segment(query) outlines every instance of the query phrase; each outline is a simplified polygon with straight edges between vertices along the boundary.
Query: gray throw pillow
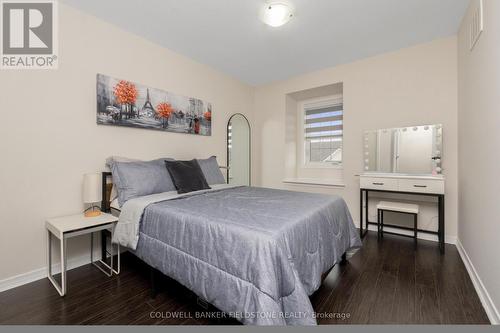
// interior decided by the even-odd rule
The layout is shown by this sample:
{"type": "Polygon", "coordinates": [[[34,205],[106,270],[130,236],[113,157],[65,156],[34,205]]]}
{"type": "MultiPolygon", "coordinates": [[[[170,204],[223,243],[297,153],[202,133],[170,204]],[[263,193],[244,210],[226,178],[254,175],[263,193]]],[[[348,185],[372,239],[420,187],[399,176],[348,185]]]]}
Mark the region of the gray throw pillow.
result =
{"type": "Polygon", "coordinates": [[[144,161],[122,162],[114,161],[110,166],[112,174],[113,183],[117,190],[118,196],[118,200],[120,207],[128,200],[142,196],[172,191],[176,190],[171,178],[165,166],[165,160],[172,160],[163,158],[151,161],[144,161]]]}
{"type": "Polygon", "coordinates": [[[205,178],[197,160],[194,159],[189,161],[165,161],[166,167],[176,187],[179,194],[186,193],[203,190],[211,189],[208,184],[205,178]]]}
{"type": "Polygon", "coordinates": [[[213,156],[207,159],[197,159],[199,165],[207,182],[209,185],[220,184],[225,184],[226,182],[224,177],[220,169],[215,156],[213,156]]]}

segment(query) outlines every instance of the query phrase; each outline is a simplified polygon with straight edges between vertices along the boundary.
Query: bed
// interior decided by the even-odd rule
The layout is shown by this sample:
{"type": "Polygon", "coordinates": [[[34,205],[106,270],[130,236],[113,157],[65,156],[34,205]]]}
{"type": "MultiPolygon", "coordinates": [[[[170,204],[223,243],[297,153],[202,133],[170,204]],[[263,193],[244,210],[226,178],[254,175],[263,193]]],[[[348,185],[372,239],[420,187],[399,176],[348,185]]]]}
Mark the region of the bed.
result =
{"type": "MultiPolygon", "coordinates": [[[[345,201],[341,197],[264,188],[220,184],[212,185],[211,189],[181,194],[173,191],[141,196],[127,201],[121,206],[109,201],[109,185],[103,182],[104,208],[120,214],[113,241],[129,248],[131,252],[153,268],[174,279],[191,290],[201,298],[245,324],[260,325],[316,325],[315,314],[309,298],[320,286],[324,275],[335,265],[341,262],[348,250],[359,247],[361,243],[345,201]]],[[[105,173],[103,179],[111,174],[105,173]]]]}

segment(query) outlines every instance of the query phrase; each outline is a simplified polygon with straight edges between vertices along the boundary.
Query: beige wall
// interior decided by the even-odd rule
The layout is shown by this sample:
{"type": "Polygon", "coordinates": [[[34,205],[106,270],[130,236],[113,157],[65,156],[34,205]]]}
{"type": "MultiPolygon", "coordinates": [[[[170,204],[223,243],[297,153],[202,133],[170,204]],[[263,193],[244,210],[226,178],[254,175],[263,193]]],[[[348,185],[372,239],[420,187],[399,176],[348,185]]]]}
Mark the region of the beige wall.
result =
{"type": "MultiPolygon", "coordinates": [[[[260,184],[264,186],[336,194],[343,196],[348,204],[355,220],[359,221],[359,179],[355,176],[361,172],[363,167],[362,152],[362,135],[364,130],[383,128],[440,123],[444,125],[444,167],[446,178],[446,232],[449,241],[454,241],[457,233],[457,52],[456,37],[448,38],[316,72],[257,88],[255,97],[254,132],[254,146],[259,151],[253,156],[260,156],[260,160],[254,162],[260,184]],[[285,126],[286,94],[331,84],[343,81],[344,110],[344,166],[343,175],[345,188],[336,188],[286,185],[281,182],[285,177],[285,126]]],[[[430,205],[433,212],[428,213],[426,221],[420,221],[430,228],[435,227],[437,213],[434,205],[430,205]]]]}
{"type": "MultiPolygon", "coordinates": [[[[81,182],[84,173],[103,170],[105,158],[111,155],[122,155],[146,159],[168,156],[179,158],[190,158],[217,155],[221,164],[226,164],[226,124],[231,114],[241,112],[252,121],[253,89],[213,70],[90,16],[60,3],[60,65],[57,71],[0,71],[0,155],[0,200],[1,216],[0,251],[1,255],[0,280],[45,267],[45,244],[44,221],[47,217],[78,213],[82,208],[81,182]],[[184,95],[204,99],[213,103],[213,136],[207,137],[96,125],[96,72],[130,80],[184,95]]],[[[80,238],[68,242],[70,258],[75,258],[87,253],[88,238],[80,238]]]]}
{"type": "Polygon", "coordinates": [[[500,261],[497,257],[500,253],[500,211],[499,198],[500,180],[498,176],[500,168],[500,25],[500,0],[484,0],[484,32],[471,53],[469,49],[469,25],[471,14],[470,9],[463,22],[459,33],[458,46],[459,96],[458,128],[459,146],[459,239],[482,281],[496,309],[489,313],[491,319],[500,324],[499,310],[500,306],[500,261]]]}

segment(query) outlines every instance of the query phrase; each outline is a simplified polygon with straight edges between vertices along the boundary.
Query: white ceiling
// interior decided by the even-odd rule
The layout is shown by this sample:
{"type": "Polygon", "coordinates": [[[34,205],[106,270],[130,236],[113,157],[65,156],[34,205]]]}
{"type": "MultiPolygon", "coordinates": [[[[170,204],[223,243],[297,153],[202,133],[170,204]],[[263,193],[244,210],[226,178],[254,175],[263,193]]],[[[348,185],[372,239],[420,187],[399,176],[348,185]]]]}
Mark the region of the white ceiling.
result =
{"type": "Polygon", "coordinates": [[[266,0],[63,0],[71,5],[195,60],[208,65],[251,85],[258,85],[284,79],[307,72],[337,65],[455,34],[470,0],[289,0],[296,9],[295,17],[286,25],[278,28],[268,27],[258,19],[258,13],[266,0]]]}

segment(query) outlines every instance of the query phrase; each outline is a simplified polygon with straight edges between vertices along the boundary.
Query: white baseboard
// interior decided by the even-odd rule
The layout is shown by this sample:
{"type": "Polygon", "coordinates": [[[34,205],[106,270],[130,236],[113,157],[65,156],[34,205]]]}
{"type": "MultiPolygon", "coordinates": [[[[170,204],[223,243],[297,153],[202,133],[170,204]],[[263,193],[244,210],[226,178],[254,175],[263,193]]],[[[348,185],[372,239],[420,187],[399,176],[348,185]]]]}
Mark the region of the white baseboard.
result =
{"type": "Polygon", "coordinates": [[[456,244],[458,251],[467,270],[482,304],[490,321],[494,325],[500,325],[500,314],[489,294],[473,264],[465,249],[461,243],[459,239],[458,239],[456,244]]]}
{"type": "MultiPolygon", "coordinates": [[[[7,278],[0,281],[0,292],[4,291],[36,281],[47,277],[47,267],[43,267],[38,269],[28,272],[7,278]]],[[[90,263],[90,253],[74,258],[68,259],[67,263],[68,267],[68,271],[75,268],[85,265],[90,263]]],[[[52,265],[52,274],[57,274],[61,271],[59,263],[52,265]]],[[[95,257],[100,256],[100,252],[95,251],[95,257]]]]}

